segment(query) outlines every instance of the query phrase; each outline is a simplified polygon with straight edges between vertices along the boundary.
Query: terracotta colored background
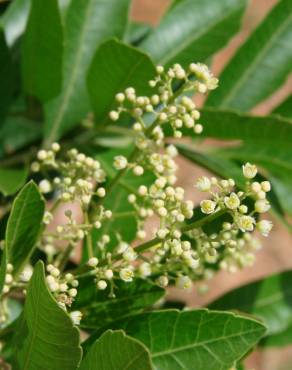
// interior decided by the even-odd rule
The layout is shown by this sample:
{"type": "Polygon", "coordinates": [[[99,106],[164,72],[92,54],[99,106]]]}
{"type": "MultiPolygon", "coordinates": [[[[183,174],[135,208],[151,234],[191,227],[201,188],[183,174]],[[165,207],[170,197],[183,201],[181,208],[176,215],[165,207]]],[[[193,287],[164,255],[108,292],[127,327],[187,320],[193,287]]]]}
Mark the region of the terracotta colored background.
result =
{"type": "MultiPolygon", "coordinates": [[[[287,269],[292,268],[292,238],[284,228],[276,223],[271,236],[263,241],[264,248],[258,253],[255,265],[251,268],[247,268],[240,272],[231,275],[223,272],[220,273],[208,283],[209,287],[209,293],[203,296],[197,294],[197,287],[194,287],[191,292],[185,293],[176,290],[170,291],[170,297],[174,298],[183,297],[189,307],[197,307],[205,304],[212,299],[233,288],[255,279],[280,271],[287,269]]],[[[218,75],[220,71],[228,60],[234,53],[236,49],[255,27],[277,1],[275,0],[251,0],[248,9],[244,18],[242,31],[232,39],[228,45],[215,56],[212,68],[215,74],[218,75]]],[[[280,351],[278,350],[270,350],[252,355],[247,361],[247,368],[257,370],[292,370],[292,345],[280,351]]],[[[150,23],[154,25],[158,24],[160,18],[163,13],[169,4],[169,0],[134,0],[134,5],[132,11],[132,18],[138,21],[150,23]]],[[[203,170],[190,164],[186,160],[180,159],[179,173],[180,183],[186,189],[188,197],[197,201],[200,200],[200,194],[197,194],[193,186],[195,178],[204,173],[203,170]]],[[[292,86],[292,80],[291,78],[286,81],[284,86],[271,97],[259,105],[254,109],[254,113],[259,114],[265,114],[291,92],[292,86]]]]}

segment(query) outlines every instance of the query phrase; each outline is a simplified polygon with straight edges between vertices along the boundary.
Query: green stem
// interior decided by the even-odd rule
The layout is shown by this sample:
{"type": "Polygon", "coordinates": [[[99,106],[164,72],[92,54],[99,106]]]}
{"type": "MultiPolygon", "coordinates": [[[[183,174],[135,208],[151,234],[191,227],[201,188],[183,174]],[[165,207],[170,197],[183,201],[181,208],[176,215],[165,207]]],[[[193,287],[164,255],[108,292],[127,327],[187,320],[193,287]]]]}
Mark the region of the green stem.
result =
{"type": "MultiPolygon", "coordinates": [[[[126,173],[128,169],[126,168],[117,173],[109,183],[106,190],[106,196],[102,198],[99,199],[96,204],[98,206],[102,204],[107,196],[112,192],[115,186],[126,173]]],[[[188,82],[184,82],[174,93],[171,97],[168,102],[168,104],[171,104],[184,90],[185,84],[188,82]]],[[[146,136],[152,133],[153,129],[159,124],[159,118],[156,118],[153,122],[145,131],[145,136],[146,136]]],[[[128,158],[128,162],[134,162],[139,154],[140,151],[136,146],[131,153],[128,158]]]]}
{"type": "MultiPolygon", "coordinates": [[[[210,222],[211,222],[219,217],[224,214],[228,212],[225,208],[216,212],[201,219],[185,225],[181,228],[181,232],[185,232],[190,231],[194,229],[199,228],[210,222]]],[[[135,252],[140,253],[144,252],[152,247],[157,245],[161,243],[163,241],[157,237],[150,240],[135,247],[135,252]]],[[[121,259],[122,258],[121,254],[117,254],[112,256],[112,261],[117,261],[121,259]]],[[[106,262],[105,260],[100,262],[100,266],[101,265],[106,262]]],[[[168,239],[170,238],[166,238],[166,240],[168,239]]]]}
{"type": "MultiPolygon", "coordinates": [[[[93,247],[93,245],[91,231],[90,229],[86,235],[86,246],[88,254],[89,259],[90,258],[94,256],[93,247]]],[[[86,225],[90,225],[88,212],[86,210],[84,213],[84,221],[86,225]]]]}
{"type": "Polygon", "coordinates": [[[60,256],[58,263],[58,267],[60,271],[63,271],[66,266],[67,263],[74,248],[74,245],[71,243],[69,243],[60,256]]]}

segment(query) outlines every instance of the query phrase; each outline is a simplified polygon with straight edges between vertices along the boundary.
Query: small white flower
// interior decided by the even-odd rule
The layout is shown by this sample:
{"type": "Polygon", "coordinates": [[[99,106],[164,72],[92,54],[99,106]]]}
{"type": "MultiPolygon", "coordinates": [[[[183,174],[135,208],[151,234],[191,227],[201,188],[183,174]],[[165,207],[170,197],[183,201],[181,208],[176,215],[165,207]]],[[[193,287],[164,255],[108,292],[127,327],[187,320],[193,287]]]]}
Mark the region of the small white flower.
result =
{"type": "Polygon", "coordinates": [[[104,273],[104,277],[109,280],[110,280],[112,279],[114,275],[112,270],[111,269],[107,269],[104,273]]]}
{"type": "Polygon", "coordinates": [[[71,288],[68,292],[69,296],[73,298],[76,297],[77,293],[77,289],[73,288],[71,288]]]}
{"type": "Polygon", "coordinates": [[[270,209],[270,205],[266,199],[260,199],[255,202],[255,211],[259,213],[263,213],[268,211],[270,209]]]}
{"type": "Polygon", "coordinates": [[[211,200],[204,200],[200,202],[200,206],[203,213],[208,214],[212,214],[215,210],[217,203],[211,200]]]}
{"type": "Polygon", "coordinates": [[[107,287],[107,282],[104,280],[99,280],[97,284],[98,289],[101,290],[105,290],[107,287]]]}
{"type": "Polygon", "coordinates": [[[272,229],[273,225],[273,223],[271,221],[267,220],[260,220],[256,225],[257,228],[263,236],[267,237],[272,229]]]}
{"type": "Polygon", "coordinates": [[[133,168],[133,172],[136,176],[140,176],[143,175],[144,171],[143,167],[138,165],[133,168]]]}
{"type": "Polygon", "coordinates": [[[37,157],[40,161],[43,161],[47,159],[48,155],[46,150],[40,150],[39,152],[38,150],[37,157]]]}
{"type": "Polygon", "coordinates": [[[165,287],[167,287],[169,282],[168,277],[164,275],[160,276],[157,280],[158,285],[164,288],[165,287]]]}
{"type": "Polygon", "coordinates": [[[119,118],[119,113],[116,111],[111,111],[109,114],[110,119],[114,121],[117,121],[119,118]]]}
{"type": "Polygon", "coordinates": [[[208,177],[204,176],[201,176],[197,181],[195,185],[200,191],[206,192],[210,191],[211,187],[211,182],[208,177]]]}
{"type": "Polygon", "coordinates": [[[88,260],[87,264],[91,267],[95,267],[97,266],[99,261],[98,262],[98,258],[94,257],[92,257],[88,260]]]}
{"type": "Polygon", "coordinates": [[[114,167],[118,170],[121,170],[126,168],[128,164],[127,158],[121,155],[117,156],[115,156],[114,159],[114,164],[113,162],[114,167]]]}
{"type": "Polygon", "coordinates": [[[271,185],[269,181],[265,181],[261,182],[261,189],[265,192],[269,192],[271,189],[271,185]]]}
{"type": "Polygon", "coordinates": [[[116,97],[116,101],[120,103],[124,101],[125,99],[125,95],[122,93],[118,93],[117,95],[116,93],[115,99],[116,97]]]}
{"type": "Polygon", "coordinates": [[[48,180],[44,179],[45,180],[41,180],[39,184],[39,188],[40,192],[45,194],[50,192],[52,189],[51,183],[48,180]]]}
{"type": "Polygon", "coordinates": [[[103,187],[99,187],[101,188],[98,188],[96,194],[100,197],[105,197],[106,193],[106,191],[103,187]]]}
{"type": "Polygon", "coordinates": [[[60,144],[56,142],[52,143],[51,147],[54,152],[58,152],[60,149],[60,144]]]}
{"type": "Polygon", "coordinates": [[[166,151],[169,156],[173,158],[177,156],[178,154],[177,148],[173,145],[172,144],[168,146],[167,145],[166,151]]]}
{"type": "Polygon", "coordinates": [[[21,273],[19,277],[22,282],[29,282],[31,278],[33,273],[33,269],[31,265],[26,265],[21,273]]]}
{"type": "Polygon", "coordinates": [[[242,232],[249,231],[253,231],[255,222],[255,220],[253,217],[245,215],[241,216],[237,219],[237,224],[239,228],[242,232]]]}
{"type": "Polygon", "coordinates": [[[246,163],[246,164],[242,166],[242,169],[244,177],[248,179],[251,179],[255,177],[257,173],[257,167],[255,165],[248,163],[246,163]]]}
{"type": "Polygon", "coordinates": [[[227,208],[228,208],[232,210],[237,209],[240,205],[240,200],[238,196],[233,191],[233,194],[232,192],[228,198],[228,196],[224,197],[224,202],[227,208]]]}
{"type": "Polygon", "coordinates": [[[201,134],[203,131],[203,126],[200,124],[196,124],[194,127],[194,132],[197,134],[201,134]]]}
{"type": "Polygon", "coordinates": [[[82,313],[79,311],[71,311],[73,312],[69,312],[71,313],[69,314],[72,321],[74,325],[79,325],[82,318],[82,313]]]}
{"type": "Polygon", "coordinates": [[[132,262],[133,261],[137,258],[137,254],[135,252],[133,248],[129,247],[123,254],[123,259],[128,262],[132,262]]]}
{"type": "Polygon", "coordinates": [[[53,219],[53,217],[52,213],[48,212],[50,211],[45,211],[43,219],[43,223],[47,225],[50,224],[53,219]]]}
{"type": "Polygon", "coordinates": [[[191,279],[187,276],[179,276],[176,280],[176,286],[181,289],[190,289],[192,284],[192,283],[191,279]]]}
{"type": "Polygon", "coordinates": [[[131,282],[133,280],[134,274],[131,268],[125,268],[121,269],[121,270],[119,274],[121,279],[126,282],[131,282]]]}
{"type": "Polygon", "coordinates": [[[139,267],[139,272],[141,277],[147,277],[151,275],[151,265],[149,263],[146,262],[142,263],[139,267]]]}

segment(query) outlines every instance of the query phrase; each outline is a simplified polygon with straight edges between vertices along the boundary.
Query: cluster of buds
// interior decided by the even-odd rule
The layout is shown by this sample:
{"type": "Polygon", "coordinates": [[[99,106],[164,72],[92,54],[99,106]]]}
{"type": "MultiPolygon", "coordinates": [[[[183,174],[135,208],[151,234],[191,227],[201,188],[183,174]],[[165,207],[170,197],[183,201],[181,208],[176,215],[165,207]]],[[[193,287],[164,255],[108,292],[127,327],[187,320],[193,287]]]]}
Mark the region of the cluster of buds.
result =
{"type": "Polygon", "coordinates": [[[67,157],[63,159],[58,157],[57,154],[60,150],[60,145],[54,142],[51,146],[51,150],[40,150],[37,154],[38,161],[32,163],[31,167],[34,172],[55,170],[59,172],[61,176],[55,177],[50,181],[47,179],[40,181],[39,186],[40,191],[45,194],[55,190],[58,194],[59,199],[64,202],[68,202],[77,201],[81,204],[83,208],[87,208],[93,195],[101,197],[105,197],[105,188],[96,186],[105,181],[105,173],[101,167],[100,162],[79,152],[75,149],[72,149],[67,152],[67,157]]]}
{"type": "Polygon", "coordinates": [[[170,185],[174,183],[174,173],[176,169],[176,165],[172,159],[173,155],[169,152],[161,153],[161,149],[165,149],[165,133],[163,128],[168,126],[172,128],[174,137],[178,138],[182,137],[182,128],[191,129],[197,134],[200,134],[204,127],[196,121],[200,118],[200,113],[196,108],[195,103],[188,97],[183,95],[190,91],[194,91],[204,93],[217,87],[218,81],[205,65],[191,63],[187,71],[177,64],[165,71],[163,66],[157,66],[157,75],[154,80],[149,81],[150,86],[156,89],[157,93],[150,96],[137,96],[135,89],[130,87],[116,95],[116,100],[119,105],[117,110],[110,112],[109,116],[113,121],[117,121],[122,113],[127,113],[134,119],[133,130],[136,134],[135,146],[139,149],[139,154],[135,159],[135,163],[128,163],[127,159],[121,156],[115,158],[114,166],[118,169],[132,168],[135,175],[143,175],[145,168],[153,172],[158,176],[166,176],[169,180],[170,185]],[[152,116],[152,124],[147,125],[144,119],[145,114],[152,116]]]}
{"type": "Polygon", "coordinates": [[[60,307],[66,310],[66,306],[70,307],[73,301],[77,294],[78,281],[74,277],[72,273],[67,273],[63,276],[58,268],[51,264],[46,267],[48,274],[46,278],[48,287],[51,292],[55,297],[60,307]]]}
{"type": "Polygon", "coordinates": [[[8,263],[6,267],[6,272],[3,289],[3,293],[6,294],[8,293],[13,285],[14,281],[13,274],[12,276],[13,270],[13,265],[9,263],[8,263]]]}
{"type": "Polygon", "coordinates": [[[250,234],[256,229],[264,236],[268,236],[272,228],[272,222],[268,220],[257,220],[257,215],[269,211],[270,205],[265,195],[271,188],[270,184],[267,180],[262,182],[250,181],[257,175],[257,169],[255,165],[248,163],[243,166],[243,174],[247,181],[245,191],[235,191],[235,183],[234,179],[222,180],[213,177],[210,179],[204,176],[198,179],[196,186],[199,190],[211,194],[211,199],[203,200],[200,204],[202,213],[209,215],[224,210],[230,217],[230,222],[224,222],[220,231],[209,236],[203,229],[196,229],[191,231],[189,235],[195,242],[197,251],[201,262],[201,270],[206,263],[219,263],[221,268],[230,271],[235,271],[239,268],[253,264],[255,257],[253,252],[260,248],[259,241],[250,234]],[[253,199],[253,206],[248,205],[248,198],[253,199]]]}
{"type": "Polygon", "coordinates": [[[109,265],[101,267],[98,266],[99,260],[95,257],[91,257],[88,261],[88,266],[92,267],[92,272],[95,276],[96,286],[98,290],[105,290],[111,282],[114,277],[114,272],[109,266],[109,265]]]}

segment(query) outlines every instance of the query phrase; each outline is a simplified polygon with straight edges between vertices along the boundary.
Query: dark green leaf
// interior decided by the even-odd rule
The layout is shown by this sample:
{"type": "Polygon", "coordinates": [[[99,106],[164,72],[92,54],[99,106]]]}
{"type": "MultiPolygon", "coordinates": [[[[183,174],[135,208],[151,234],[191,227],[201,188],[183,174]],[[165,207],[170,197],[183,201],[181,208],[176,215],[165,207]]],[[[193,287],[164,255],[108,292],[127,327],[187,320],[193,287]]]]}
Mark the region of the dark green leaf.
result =
{"type": "Polygon", "coordinates": [[[115,99],[116,93],[121,92],[129,86],[134,87],[139,95],[146,95],[154,91],[149,86],[148,81],[152,79],[155,75],[155,68],[149,57],[135,48],[128,46],[116,40],[110,40],[100,46],[95,55],[89,71],[87,81],[91,104],[94,110],[97,126],[104,126],[109,120],[108,113],[118,105],[115,99]]]}
{"type": "Polygon", "coordinates": [[[292,138],[292,126],[291,121],[284,118],[274,116],[260,117],[237,113],[230,111],[207,108],[202,111],[201,123],[202,121],[204,128],[202,135],[205,137],[211,137],[226,140],[240,140],[249,144],[257,145],[257,149],[262,149],[263,146],[281,146],[280,150],[287,151],[291,144],[292,138]]]}
{"type": "Polygon", "coordinates": [[[63,43],[63,34],[57,0],[32,0],[29,18],[24,37],[22,47],[22,78],[24,89],[28,94],[38,98],[42,101],[47,101],[53,98],[60,92],[62,80],[62,65],[63,43]]]}
{"type": "Polygon", "coordinates": [[[13,80],[12,63],[9,50],[7,46],[5,41],[4,34],[0,28],[0,76],[1,80],[0,89],[0,128],[2,125],[5,117],[9,106],[13,90],[13,80]]]}
{"type": "Polygon", "coordinates": [[[290,325],[292,324],[292,294],[291,285],[292,273],[291,271],[287,271],[243,286],[228,293],[214,302],[210,306],[211,309],[236,310],[251,314],[263,320],[268,329],[268,334],[278,333],[284,330],[290,325]]]}
{"type": "Polygon", "coordinates": [[[3,156],[3,154],[8,153],[10,154],[20,149],[27,145],[31,144],[37,140],[41,137],[41,126],[37,123],[29,120],[23,117],[8,117],[5,122],[1,130],[0,145],[0,156],[3,156]]]}
{"type": "Polygon", "coordinates": [[[289,95],[287,99],[282,102],[275,110],[274,108],[273,114],[281,115],[281,116],[289,118],[292,118],[292,95],[289,95]]]}
{"type": "Polygon", "coordinates": [[[113,331],[109,330],[100,337],[93,345],[80,366],[80,370],[116,370],[120,369],[135,370],[149,370],[153,369],[151,363],[150,354],[147,348],[137,340],[125,335],[124,331],[113,331]]]}
{"type": "Polygon", "coordinates": [[[14,44],[14,43],[19,37],[23,32],[25,28],[29,12],[30,6],[30,0],[12,0],[8,8],[5,12],[0,19],[0,25],[4,30],[7,43],[10,46],[14,44]]]}
{"type": "Polygon", "coordinates": [[[6,271],[7,265],[7,249],[6,244],[4,244],[4,248],[2,252],[1,258],[0,271],[0,298],[2,293],[2,292],[5,282],[6,271]]]}
{"type": "Polygon", "coordinates": [[[113,36],[122,37],[126,29],[129,0],[79,0],[77,1],[72,1],[67,13],[66,18],[64,39],[64,51],[63,84],[62,93],[55,99],[46,105],[46,116],[45,133],[46,143],[50,143],[58,139],[62,134],[78,124],[81,119],[84,118],[90,107],[88,95],[86,89],[86,75],[96,49],[100,43],[113,36]]]}
{"type": "Polygon", "coordinates": [[[2,192],[5,196],[13,194],[17,192],[25,183],[28,175],[28,171],[27,167],[19,168],[16,169],[12,168],[1,168],[0,166],[0,192],[2,192]]]}
{"type": "MultiPolygon", "coordinates": [[[[129,335],[137,339],[143,343],[149,348],[151,355],[154,369],[165,370],[189,369],[204,370],[224,370],[228,369],[254,346],[263,335],[265,331],[265,327],[259,322],[249,318],[225,312],[210,311],[201,309],[201,310],[186,311],[168,310],[146,313],[130,317],[110,325],[114,329],[123,329],[129,335]]],[[[85,345],[87,345],[94,339],[95,333],[85,345]]]]}
{"type": "Polygon", "coordinates": [[[140,45],[142,49],[149,53],[155,62],[168,65],[174,63],[180,63],[185,66],[191,62],[204,61],[225,45],[232,36],[239,28],[241,17],[245,8],[246,0],[222,0],[218,1],[208,0],[185,0],[180,2],[170,10],[162,20],[159,26],[140,45]]]}
{"type": "Polygon", "coordinates": [[[277,4],[244,44],[239,49],[224,70],[220,77],[220,87],[212,93],[207,101],[207,105],[219,107],[226,107],[246,111],[250,109],[274,92],[284,81],[291,70],[291,66],[292,50],[291,46],[292,38],[292,4],[291,0],[281,0],[277,4]]]}
{"type": "Polygon", "coordinates": [[[153,284],[141,279],[131,283],[126,283],[120,280],[115,281],[115,287],[114,291],[115,297],[110,297],[110,293],[109,288],[104,291],[98,290],[92,278],[84,278],[79,281],[78,295],[73,305],[73,309],[82,310],[83,314],[81,325],[84,327],[90,327],[96,329],[115,320],[126,317],[134,313],[140,312],[144,309],[151,306],[161,298],[162,298],[165,293],[163,289],[153,284]]]}
{"type": "Polygon", "coordinates": [[[7,246],[8,256],[8,260],[14,267],[14,271],[16,274],[19,270],[26,262],[33,250],[37,241],[42,224],[42,221],[45,207],[45,203],[37,187],[33,182],[29,182],[20,192],[15,199],[13,203],[10,215],[8,220],[5,239],[7,246]]]}
{"type": "Polygon", "coordinates": [[[36,265],[28,289],[23,316],[18,328],[15,333],[15,361],[13,369],[18,370],[39,370],[43,369],[50,370],[75,370],[81,358],[81,349],[79,343],[79,332],[73,325],[72,321],[67,314],[57,303],[50,293],[46,285],[43,264],[41,261],[36,265]]]}

